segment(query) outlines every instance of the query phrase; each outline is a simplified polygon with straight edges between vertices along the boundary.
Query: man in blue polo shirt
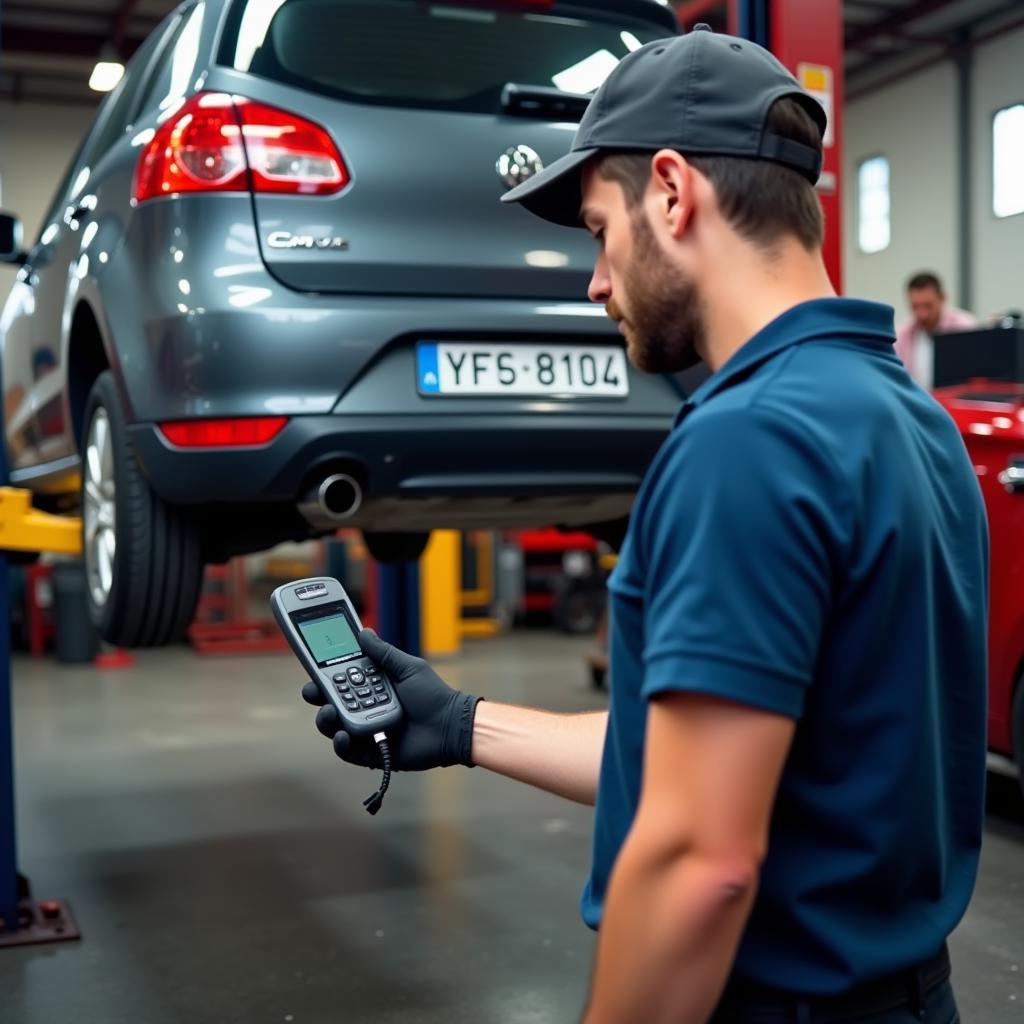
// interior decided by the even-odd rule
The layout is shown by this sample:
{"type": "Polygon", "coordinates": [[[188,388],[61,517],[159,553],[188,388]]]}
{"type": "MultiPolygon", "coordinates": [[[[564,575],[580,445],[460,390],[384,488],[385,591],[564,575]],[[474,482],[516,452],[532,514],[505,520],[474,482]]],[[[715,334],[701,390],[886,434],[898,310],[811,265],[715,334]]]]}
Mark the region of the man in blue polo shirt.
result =
{"type": "MultiPolygon", "coordinates": [[[[835,296],[821,260],[822,217],[813,186],[820,171],[824,114],[774,58],[748,42],[700,31],[643,47],[624,60],[592,101],[570,155],[505,197],[554,222],[590,228],[600,246],[590,293],[621,324],[633,363],[649,372],[679,372],[702,358],[713,374],[684,405],[638,496],[611,589],[611,705],[609,714],[562,716],[487,702],[449,689],[427,665],[365,633],[364,648],[397,682],[406,722],[393,743],[396,767],[407,770],[473,763],[577,800],[596,803],[593,866],[582,900],[585,921],[602,932],[586,1024],[610,1022],[856,1021],[953,1023],[957,1018],[945,941],[967,907],[976,872],[982,825],[986,660],[987,532],[979,489],[959,434],[942,410],[912,382],[893,351],[893,310],[835,296]]],[[[346,736],[332,709],[322,708],[317,725],[351,763],[374,764],[373,746],[346,736]]]]}

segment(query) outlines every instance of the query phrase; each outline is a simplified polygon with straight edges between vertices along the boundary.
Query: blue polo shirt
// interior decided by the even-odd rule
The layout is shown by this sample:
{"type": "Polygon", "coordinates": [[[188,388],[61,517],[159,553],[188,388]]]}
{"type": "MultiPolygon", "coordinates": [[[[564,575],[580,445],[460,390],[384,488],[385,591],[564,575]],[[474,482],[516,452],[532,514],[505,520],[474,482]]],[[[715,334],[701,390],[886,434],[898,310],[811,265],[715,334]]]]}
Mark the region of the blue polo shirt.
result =
{"type": "Polygon", "coordinates": [[[799,993],[832,994],[922,962],[936,953],[967,907],[975,879],[982,832],[986,737],[987,524],[979,487],[960,434],[940,406],[912,382],[893,350],[893,311],[889,307],[846,299],[824,299],[796,306],[763,329],[692,395],[644,481],[611,585],[610,716],[598,793],[592,873],[582,900],[584,919],[597,928],[613,864],[633,821],[638,802],[648,701],[670,691],[705,694],[791,717],[799,724],[780,784],[758,896],[734,966],[741,978],[799,993]]]}

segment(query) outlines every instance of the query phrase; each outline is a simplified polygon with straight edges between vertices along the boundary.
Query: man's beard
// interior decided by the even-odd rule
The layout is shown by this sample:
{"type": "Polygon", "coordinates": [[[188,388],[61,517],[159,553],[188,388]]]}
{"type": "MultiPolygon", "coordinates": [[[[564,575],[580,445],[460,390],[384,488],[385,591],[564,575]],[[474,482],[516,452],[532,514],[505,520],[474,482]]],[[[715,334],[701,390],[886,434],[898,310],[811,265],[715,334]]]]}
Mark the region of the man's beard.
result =
{"type": "Polygon", "coordinates": [[[630,361],[640,370],[654,374],[676,373],[689,369],[702,360],[698,349],[703,348],[705,329],[701,302],[694,283],[669,266],[644,212],[638,210],[633,219],[633,258],[624,276],[624,288],[629,304],[629,316],[612,298],[607,307],[608,315],[614,320],[623,321],[630,361]]]}

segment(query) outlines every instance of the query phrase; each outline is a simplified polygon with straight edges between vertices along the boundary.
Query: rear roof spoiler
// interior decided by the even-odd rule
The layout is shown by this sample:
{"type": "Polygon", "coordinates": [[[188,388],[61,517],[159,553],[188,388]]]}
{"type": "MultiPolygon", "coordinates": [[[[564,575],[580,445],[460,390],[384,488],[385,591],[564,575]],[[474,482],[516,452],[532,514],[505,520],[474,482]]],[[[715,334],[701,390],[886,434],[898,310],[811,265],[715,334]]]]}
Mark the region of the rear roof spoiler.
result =
{"type": "Polygon", "coordinates": [[[672,7],[664,5],[657,0],[566,0],[566,2],[555,2],[555,9],[573,7],[605,12],[619,16],[635,17],[650,22],[655,22],[663,26],[667,35],[679,35],[680,25],[672,7]]]}

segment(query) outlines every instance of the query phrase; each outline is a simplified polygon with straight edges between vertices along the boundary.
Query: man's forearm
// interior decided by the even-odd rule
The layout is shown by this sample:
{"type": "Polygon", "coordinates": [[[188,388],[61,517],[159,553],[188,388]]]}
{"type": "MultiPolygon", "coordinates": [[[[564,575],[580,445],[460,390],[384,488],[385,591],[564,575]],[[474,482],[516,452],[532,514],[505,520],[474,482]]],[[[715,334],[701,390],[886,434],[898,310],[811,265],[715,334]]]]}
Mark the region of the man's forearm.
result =
{"type": "Polygon", "coordinates": [[[472,758],[476,764],[502,775],[584,804],[594,805],[608,717],[607,712],[574,715],[553,713],[483,701],[477,705],[472,744],[472,758]]]}
{"type": "Polygon", "coordinates": [[[756,873],[741,869],[733,870],[695,855],[674,856],[656,843],[648,844],[635,838],[624,847],[611,881],[602,924],[590,1003],[583,1024],[705,1024],[717,1004],[728,975],[756,894],[756,873]]]}

